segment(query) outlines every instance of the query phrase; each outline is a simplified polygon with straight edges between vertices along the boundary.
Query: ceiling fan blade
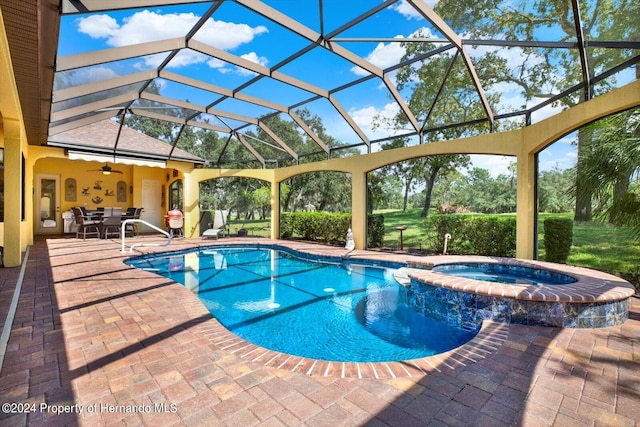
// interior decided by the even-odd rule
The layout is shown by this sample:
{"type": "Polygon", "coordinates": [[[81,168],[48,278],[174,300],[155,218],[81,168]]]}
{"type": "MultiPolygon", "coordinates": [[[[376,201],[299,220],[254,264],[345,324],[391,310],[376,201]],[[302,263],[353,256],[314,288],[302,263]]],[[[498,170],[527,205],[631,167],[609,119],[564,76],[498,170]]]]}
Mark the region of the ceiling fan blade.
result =
{"type": "Polygon", "coordinates": [[[90,171],[94,171],[101,172],[104,174],[108,174],[112,173],[123,174],[123,172],[121,171],[112,169],[107,162],[101,169],[93,170],[87,170],[90,171]]]}

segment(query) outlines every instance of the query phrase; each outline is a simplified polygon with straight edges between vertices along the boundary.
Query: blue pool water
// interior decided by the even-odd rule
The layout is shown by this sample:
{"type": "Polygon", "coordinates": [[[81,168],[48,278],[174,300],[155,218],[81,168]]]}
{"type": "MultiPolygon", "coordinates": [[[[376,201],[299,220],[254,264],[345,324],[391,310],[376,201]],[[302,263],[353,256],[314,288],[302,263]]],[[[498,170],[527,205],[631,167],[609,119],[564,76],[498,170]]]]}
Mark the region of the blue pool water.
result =
{"type": "Polygon", "coordinates": [[[394,269],[377,266],[358,265],[342,262],[329,262],[299,258],[291,253],[271,248],[209,247],[194,251],[134,258],[128,261],[131,266],[155,272],[183,284],[194,292],[212,313],[226,328],[247,341],[272,350],[309,358],[335,361],[368,362],[407,360],[437,354],[459,346],[474,337],[480,328],[471,331],[451,326],[421,314],[406,305],[404,289],[393,277],[394,269]]]}
{"type": "Polygon", "coordinates": [[[444,274],[484,281],[511,284],[536,285],[562,285],[576,282],[576,279],[568,275],[539,268],[534,268],[523,266],[494,263],[482,263],[473,262],[469,263],[462,263],[442,264],[433,268],[432,271],[444,274]]]}

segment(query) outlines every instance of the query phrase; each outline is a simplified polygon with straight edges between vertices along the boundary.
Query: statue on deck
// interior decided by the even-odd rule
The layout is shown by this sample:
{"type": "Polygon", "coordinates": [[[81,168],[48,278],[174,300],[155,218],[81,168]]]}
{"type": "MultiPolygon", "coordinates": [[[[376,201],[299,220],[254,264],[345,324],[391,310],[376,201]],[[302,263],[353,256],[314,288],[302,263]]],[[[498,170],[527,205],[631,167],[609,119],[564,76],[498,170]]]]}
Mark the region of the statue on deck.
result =
{"type": "Polygon", "coordinates": [[[347,232],[346,243],[345,248],[348,252],[345,255],[345,257],[349,255],[355,248],[355,243],[353,235],[351,228],[349,228],[347,232]]]}

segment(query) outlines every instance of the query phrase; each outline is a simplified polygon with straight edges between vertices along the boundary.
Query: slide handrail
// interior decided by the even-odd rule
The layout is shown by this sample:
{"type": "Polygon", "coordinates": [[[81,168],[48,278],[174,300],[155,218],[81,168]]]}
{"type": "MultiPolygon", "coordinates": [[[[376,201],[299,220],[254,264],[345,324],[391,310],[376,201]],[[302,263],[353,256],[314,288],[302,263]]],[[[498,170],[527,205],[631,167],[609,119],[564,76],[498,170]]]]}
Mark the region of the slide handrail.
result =
{"type": "Polygon", "coordinates": [[[122,222],[121,227],[121,243],[122,241],[121,253],[125,253],[125,244],[126,236],[125,229],[127,224],[132,223],[141,223],[167,236],[168,240],[167,242],[162,244],[144,243],[137,243],[130,246],[129,253],[133,252],[134,247],[146,246],[148,247],[152,246],[156,247],[167,246],[171,243],[172,239],[172,235],[164,230],[144,220],[140,219],[127,219],[122,222]]]}

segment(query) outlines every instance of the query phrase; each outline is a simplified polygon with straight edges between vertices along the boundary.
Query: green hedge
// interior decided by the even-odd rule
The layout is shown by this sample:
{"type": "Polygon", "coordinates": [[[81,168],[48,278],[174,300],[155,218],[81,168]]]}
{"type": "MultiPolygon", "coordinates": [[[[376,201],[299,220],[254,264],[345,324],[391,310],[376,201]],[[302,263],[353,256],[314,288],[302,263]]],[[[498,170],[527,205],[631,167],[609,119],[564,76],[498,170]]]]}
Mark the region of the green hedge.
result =
{"type": "Polygon", "coordinates": [[[427,244],[441,254],[444,250],[444,235],[449,233],[452,237],[447,246],[447,253],[458,254],[472,254],[490,256],[511,257],[515,256],[516,230],[516,219],[512,217],[499,216],[447,215],[430,215],[424,222],[427,233],[427,244]]]}
{"type": "MultiPolygon", "coordinates": [[[[304,240],[315,241],[334,244],[346,244],[346,239],[347,229],[351,227],[351,213],[302,212],[287,212],[280,215],[280,238],[285,239],[295,238],[296,237],[304,240]]],[[[368,219],[368,239],[369,247],[378,247],[382,245],[382,241],[384,234],[384,219],[382,215],[370,215],[368,219]]]]}
{"type": "Polygon", "coordinates": [[[385,232],[384,223],[384,216],[381,214],[372,214],[368,216],[367,239],[368,247],[373,248],[382,247],[385,232]]]}
{"type": "Polygon", "coordinates": [[[560,263],[566,263],[571,249],[573,234],[573,220],[567,218],[551,217],[544,220],[544,235],[545,261],[560,263]]]}

